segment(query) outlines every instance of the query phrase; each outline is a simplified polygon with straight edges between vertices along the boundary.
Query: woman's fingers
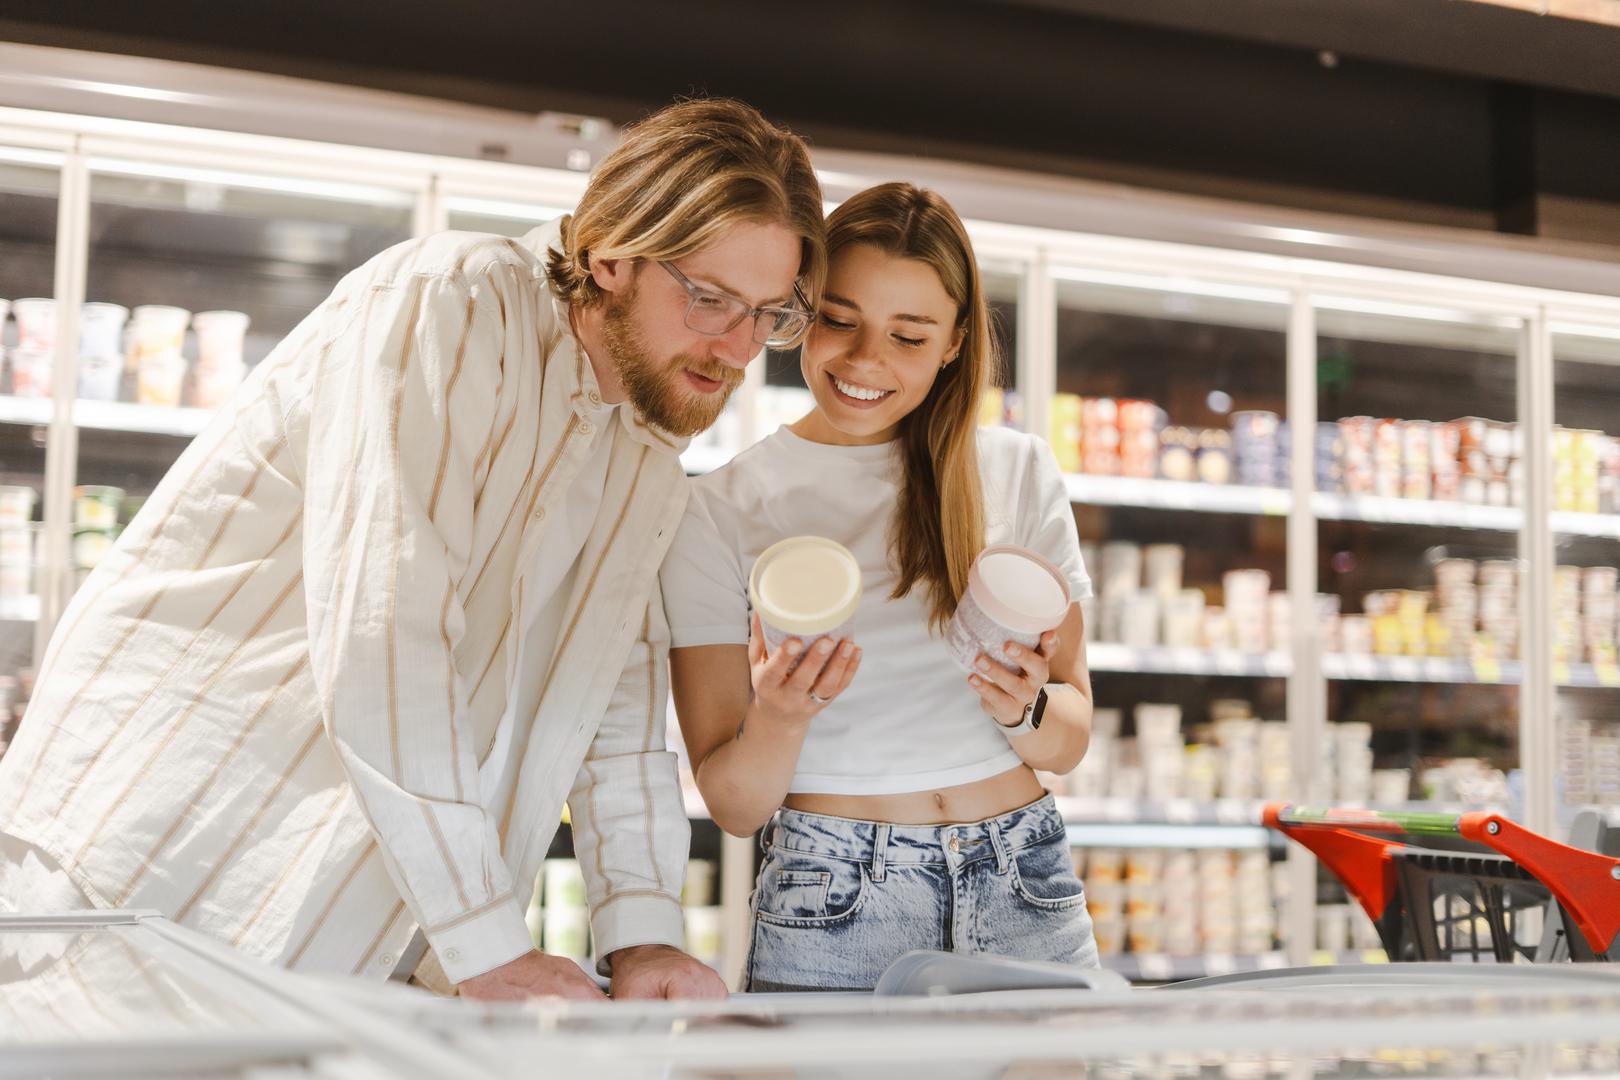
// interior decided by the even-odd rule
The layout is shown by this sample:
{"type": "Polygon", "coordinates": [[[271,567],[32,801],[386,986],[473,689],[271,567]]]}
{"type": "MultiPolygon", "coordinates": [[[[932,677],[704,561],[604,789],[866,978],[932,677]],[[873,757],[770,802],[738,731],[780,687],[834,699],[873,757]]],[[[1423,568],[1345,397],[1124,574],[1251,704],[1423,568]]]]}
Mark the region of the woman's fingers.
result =
{"type": "Polygon", "coordinates": [[[810,689],[818,697],[828,701],[837,696],[849,682],[852,668],[857,662],[856,658],[857,650],[853,642],[845,640],[838,644],[831,657],[810,689]]]}

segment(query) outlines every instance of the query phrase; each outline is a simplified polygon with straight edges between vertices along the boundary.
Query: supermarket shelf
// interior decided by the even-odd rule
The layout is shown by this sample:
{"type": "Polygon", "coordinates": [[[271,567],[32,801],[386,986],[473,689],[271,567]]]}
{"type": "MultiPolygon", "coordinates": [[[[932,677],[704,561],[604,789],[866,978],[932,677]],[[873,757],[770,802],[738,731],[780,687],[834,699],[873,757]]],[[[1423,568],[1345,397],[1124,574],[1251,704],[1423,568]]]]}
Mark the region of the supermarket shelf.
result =
{"type": "Polygon", "coordinates": [[[1135,673],[1266,677],[1286,677],[1292,670],[1292,659],[1286,654],[1278,653],[1255,655],[1232,650],[1211,650],[1170,647],[1136,648],[1109,642],[1088,642],[1086,649],[1087,664],[1091,671],[1135,673]]]}
{"type": "MultiPolygon", "coordinates": [[[[1205,650],[1167,647],[1135,648],[1108,642],[1087,643],[1087,666],[1094,672],[1285,678],[1292,672],[1291,658],[1285,654],[1250,655],[1230,650],[1205,650]]],[[[1516,685],[1523,681],[1523,665],[1517,660],[1478,663],[1454,658],[1325,654],[1322,659],[1323,677],[1335,681],[1352,681],[1516,685]]],[[[1620,688],[1620,667],[1583,664],[1554,667],[1555,681],[1560,686],[1578,688],[1620,688]]]]}
{"type": "Polygon", "coordinates": [[[1146,801],[1126,799],[1058,797],[1055,802],[1067,826],[1068,843],[1075,847],[1261,849],[1284,846],[1282,837],[1261,825],[1262,801],[1225,799],[1203,802],[1185,799],[1146,801]]]}
{"type": "Polygon", "coordinates": [[[34,623],[38,621],[40,606],[40,598],[36,593],[21,596],[0,598],[0,622],[34,623]]]}
{"type": "MultiPolygon", "coordinates": [[[[1075,474],[1064,477],[1072,503],[1233,514],[1286,515],[1292,504],[1291,493],[1284,489],[1075,474]]],[[[1318,519],[1513,532],[1522,528],[1523,512],[1517,507],[1488,506],[1457,502],[1319,493],[1312,495],[1311,506],[1318,519]]],[[[1551,528],[1558,534],[1620,539],[1620,514],[1552,513],[1551,528]]]]}
{"type": "Polygon", "coordinates": [[[190,438],[200,433],[211,421],[215,414],[213,410],[193,408],[167,407],[118,402],[80,400],[75,403],[74,418],[79,427],[98,430],[159,434],[190,438]]]}
{"type": "MultiPolygon", "coordinates": [[[[214,417],[213,410],[190,408],[173,408],[118,402],[81,400],[75,401],[73,417],[79,427],[97,430],[162,434],[190,438],[201,432],[214,417]]],[[[50,424],[53,403],[50,399],[0,395],[0,422],[33,426],[50,424]]]]}
{"type": "Polygon", "coordinates": [[[1600,537],[1620,539],[1620,514],[1595,514],[1564,512],[1553,512],[1550,516],[1552,530],[1557,534],[1600,537]]]}
{"type": "Polygon", "coordinates": [[[1524,517],[1518,508],[1488,506],[1454,502],[1367,496],[1342,495],[1318,492],[1312,496],[1312,507],[1318,519],[1435,526],[1498,531],[1517,531],[1524,517]]]}
{"type": "Polygon", "coordinates": [[[1124,824],[1095,823],[1068,825],[1066,830],[1068,846],[1077,848],[1176,849],[1263,850],[1283,847],[1282,837],[1259,825],[1225,825],[1203,824],[1176,825],[1164,823],[1124,824]]]}
{"type": "Polygon", "coordinates": [[[52,403],[48,398],[29,398],[0,395],[0,423],[15,424],[33,426],[48,425],[51,419],[52,403]]]}
{"type": "Polygon", "coordinates": [[[1071,501],[1091,505],[1130,506],[1158,509],[1237,514],[1287,515],[1291,504],[1290,492],[1283,489],[1079,474],[1066,474],[1065,479],[1071,501]]]}
{"type": "MultiPolygon", "coordinates": [[[[1100,958],[1102,965],[1134,982],[1172,982],[1251,971],[1283,969],[1289,966],[1286,954],[1280,950],[1254,954],[1214,954],[1181,956],[1153,953],[1124,953],[1100,958]]],[[[1383,949],[1348,951],[1317,951],[1308,958],[1311,966],[1389,963],[1388,958],[1383,949]]]]}

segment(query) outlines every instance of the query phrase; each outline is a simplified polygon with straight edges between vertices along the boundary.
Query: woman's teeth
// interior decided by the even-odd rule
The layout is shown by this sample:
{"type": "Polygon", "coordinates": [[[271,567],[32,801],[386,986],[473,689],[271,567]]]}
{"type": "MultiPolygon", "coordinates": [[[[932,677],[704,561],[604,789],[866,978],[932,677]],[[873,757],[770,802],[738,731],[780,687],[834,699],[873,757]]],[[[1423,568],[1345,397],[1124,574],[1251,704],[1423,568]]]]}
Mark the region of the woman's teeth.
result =
{"type": "Polygon", "coordinates": [[[872,401],[879,400],[894,392],[860,387],[842,380],[834,376],[832,380],[839,391],[848,396],[859,400],[872,401]]]}

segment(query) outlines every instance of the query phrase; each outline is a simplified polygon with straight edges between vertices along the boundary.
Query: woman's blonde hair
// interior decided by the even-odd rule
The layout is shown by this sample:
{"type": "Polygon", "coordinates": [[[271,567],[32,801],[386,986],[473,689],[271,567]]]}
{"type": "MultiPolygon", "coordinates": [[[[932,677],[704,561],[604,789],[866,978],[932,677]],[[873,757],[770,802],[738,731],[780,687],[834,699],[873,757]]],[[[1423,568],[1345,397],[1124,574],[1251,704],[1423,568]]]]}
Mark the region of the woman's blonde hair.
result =
{"type": "Polygon", "coordinates": [[[563,221],[562,250],[548,255],[547,274],[559,298],[588,307],[600,301],[603,293],[590,274],[590,258],[673,260],[706,248],[730,227],[743,222],[784,224],[802,238],[798,283],[812,304],[818,302],[826,262],[821,191],[804,140],[770,123],[753,107],[728,99],[701,99],[674,104],[629,127],[621,144],[603,160],[572,215],[563,221]]]}
{"type": "Polygon", "coordinates": [[[996,364],[989,314],[971,242],[958,215],[941,195],[898,181],[863,190],[839,206],[827,219],[827,244],[829,259],[850,245],[867,244],[893,256],[919,260],[932,268],[956,307],[961,343],[957,357],[939,371],[926,399],[899,422],[903,475],[901,494],[889,531],[889,548],[900,576],[891,598],[899,599],[924,582],[929,591],[930,626],[942,632],[966,588],[970,566],[984,544],[985,516],[976,442],[980,401],[996,364]]]}

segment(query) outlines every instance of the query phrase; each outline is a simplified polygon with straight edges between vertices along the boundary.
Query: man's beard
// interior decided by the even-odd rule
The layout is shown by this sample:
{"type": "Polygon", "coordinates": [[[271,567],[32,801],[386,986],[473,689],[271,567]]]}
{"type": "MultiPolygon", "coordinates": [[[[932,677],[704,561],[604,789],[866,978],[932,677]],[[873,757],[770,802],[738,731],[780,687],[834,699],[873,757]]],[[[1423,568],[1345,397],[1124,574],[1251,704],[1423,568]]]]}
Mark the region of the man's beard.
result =
{"type": "Polygon", "coordinates": [[[633,408],[648,421],[671,434],[684,437],[694,435],[712,426],[730,395],[743,378],[743,372],[720,362],[681,354],[660,365],[632,322],[631,314],[638,286],[634,283],[622,297],[610,297],[604,314],[602,337],[618,377],[633,408]],[[689,370],[723,384],[719,390],[704,395],[685,386],[680,371],[689,370]]]}

